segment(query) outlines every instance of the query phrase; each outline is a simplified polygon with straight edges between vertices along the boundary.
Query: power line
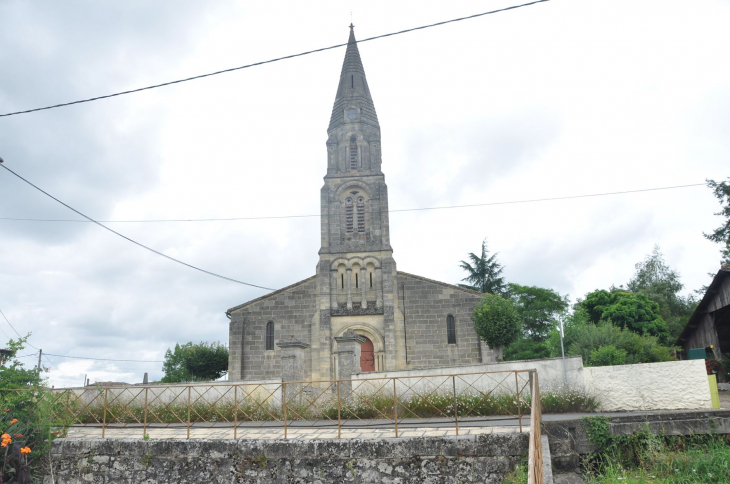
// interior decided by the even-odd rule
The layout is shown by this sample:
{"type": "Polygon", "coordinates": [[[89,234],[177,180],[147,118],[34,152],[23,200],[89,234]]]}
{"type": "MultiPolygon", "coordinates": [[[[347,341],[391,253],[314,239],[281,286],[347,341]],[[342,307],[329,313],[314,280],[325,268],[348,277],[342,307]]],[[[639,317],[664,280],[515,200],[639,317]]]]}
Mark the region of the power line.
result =
{"type": "Polygon", "coordinates": [[[57,370],[64,376],[68,378],[73,378],[73,377],[64,373],[53,361],[44,354],[42,357],[45,356],[45,359],[57,370]]]}
{"type": "MultiPolygon", "coordinates": [[[[162,83],[125,91],[75,101],[4,114],[0,114],[0,117],[4,117],[46,110],[105,99],[181,83],[253,67],[334,49],[348,45],[347,42],[326,47],[312,50],[259,62],[186,78],[162,83]]],[[[472,19],[488,15],[529,6],[550,1],[548,0],[537,0],[532,2],[522,4],[485,12],[403,30],[380,35],[363,39],[355,42],[361,43],[392,36],[466,20],[472,19]]]]}
{"type": "MultiPolygon", "coordinates": [[[[0,313],[8,324],[18,336],[22,339],[23,337],[17,331],[4,314],[0,308],[0,313]]],[[[26,344],[31,347],[40,351],[40,349],[34,346],[27,341],[26,340],[26,344]]],[[[0,166],[4,166],[2,165],[0,165],[0,166]]]]}
{"type": "MultiPolygon", "coordinates": [[[[0,166],[8,171],[37,190],[69,209],[110,232],[136,245],[174,262],[178,263],[209,275],[240,284],[265,290],[274,291],[275,289],[265,287],[241,281],[218,274],[192,265],[162,253],[138,242],[116,231],[89,217],[65,203],[51,195],[13,171],[3,164],[0,164],[0,166]]],[[[39,349],[34,347],[32,348],[39,349]]]]}
{"type": "MultiPolygon", "coordinates": [[[[529,203],[575,199],[645,192],[666,190],[702,186],[706,186],[705,182],[696,184],[678,185],[672,186],[599,193],[534,199],[529,199],[508,201],[490,202],[475,204],[444,206],[424,207],[388,210],[388,213],[435,210],[466,208],[501,205],[529,203]]],[[[209,222],[276,219],[307,218],[320,217],[320,214],[304,214],[300,215],[264,216],[219,218],[185,219],[159,219],[137,220],[101,220],[98,222],[109,223],[157,223],[180,222],[209,222]]],[[[94,220],[58,219],[45,219],[0,217],[0,220],[46,222],[63,222],[88,223],[94,220]]]]}
{"type": "Polygon", "coordinates": [[[87,360],[104,361],[127,362],[157,363],[165,362],[162,360],[145,360],[123,359],[114,359],[100,358],[86,357],[82,357],[63,355],[44,353],[44,355],[48,355],[58,357],[76,359],[87,360]]]}

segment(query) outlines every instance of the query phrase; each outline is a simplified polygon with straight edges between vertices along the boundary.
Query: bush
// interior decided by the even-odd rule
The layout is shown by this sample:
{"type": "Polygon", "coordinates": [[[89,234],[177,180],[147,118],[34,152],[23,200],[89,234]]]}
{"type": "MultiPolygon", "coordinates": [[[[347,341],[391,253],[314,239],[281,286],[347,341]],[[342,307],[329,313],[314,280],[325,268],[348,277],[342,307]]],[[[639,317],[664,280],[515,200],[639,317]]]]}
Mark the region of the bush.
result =
{"type": "Polygon", "coordinates": [[[549,358],[551,353],[550,349],[547,343],[541,342],[535,342],[534,340],[522,337],[504,349],[503,358],[504,361],[524,360],[549,358]]]}
{"type": "Polygon", "coordinates": [[[637,334],[627,329],[618,328],[609,323],[587,324],[570,333],[566,330],[566,339],[565,343],[567,355],[582,355],[585,366],[595,366],[590,359],[592,352],[606,346],[612,346],[619,350],[626,350],[625,364],[644,363],[666,361],[671,361],[675,358],[671,355],[672,348],[660,345],[657,337],[637,334]]]}
{"type": "Polygon", "coordinates": [[[606,366],[621,365],[625,364],[627,353],[625,349],[618,349],[613,345],[606,345],[592,351],[589,357],[589,362],[591,366],[606,366]]]}

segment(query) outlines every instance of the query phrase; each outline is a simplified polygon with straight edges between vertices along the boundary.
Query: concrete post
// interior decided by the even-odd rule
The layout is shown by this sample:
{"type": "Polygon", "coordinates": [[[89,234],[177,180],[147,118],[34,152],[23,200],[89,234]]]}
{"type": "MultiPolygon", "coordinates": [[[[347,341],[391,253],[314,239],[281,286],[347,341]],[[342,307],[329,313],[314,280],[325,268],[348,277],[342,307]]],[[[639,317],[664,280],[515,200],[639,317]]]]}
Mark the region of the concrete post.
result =
{"type": "MultiPolygon", "coordinates": [[[[294,336],[290,336],[290,338],[276,345],[281,349],[281,354],[282,382],[302,382],[305,378],[304,372],[305,370],[305,351],[310,345],[294,338],[294,336]]],[[[302,400],[302,383],[287,384],[287,401],[293,399],[298,400],[302,400]]]]}
{"type": "MultiPolygon", "coordinates": [[[[348,380],[354,375],[360,373],[360,367],[361,345],[366,339],[353,332],[347,331],[342,336],[334,338],[337,343],[338,373],[337,379],[348,380]]],[[[341,398],[345,398],[351,394],[352,390],[352,381],[344,381],[340,383],[340,394],[341,398]]]]}

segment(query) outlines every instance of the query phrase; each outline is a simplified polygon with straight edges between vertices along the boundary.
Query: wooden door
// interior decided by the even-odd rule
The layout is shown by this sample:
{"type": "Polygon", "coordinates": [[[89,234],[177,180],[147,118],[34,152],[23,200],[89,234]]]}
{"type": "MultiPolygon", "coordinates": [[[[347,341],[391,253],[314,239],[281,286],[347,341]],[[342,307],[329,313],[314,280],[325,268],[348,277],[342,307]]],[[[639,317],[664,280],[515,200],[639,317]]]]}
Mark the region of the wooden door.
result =
{"type": "Polygon", "coordinates": [[[365,337],[365,341],[361,345],[361,353],[360,364],[362,372],[371,372],[375,371],[374,346],[372,341],[365,337]]]}

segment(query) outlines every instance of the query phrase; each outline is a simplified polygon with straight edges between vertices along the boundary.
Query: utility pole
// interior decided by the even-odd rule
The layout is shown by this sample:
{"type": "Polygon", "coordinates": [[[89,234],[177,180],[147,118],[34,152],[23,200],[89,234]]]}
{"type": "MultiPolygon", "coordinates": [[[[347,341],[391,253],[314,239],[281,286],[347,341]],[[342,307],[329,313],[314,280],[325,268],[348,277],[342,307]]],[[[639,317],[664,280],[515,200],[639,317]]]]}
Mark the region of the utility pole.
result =
{"type": "Polygon", "coordinates": [[[39,350],[38,366],[37,368],[39,372],[41,371],[42,359],[42,349],[39,350]]]}
{"type": "Polygon", "coordinates": [[[560,329],[560,337],[562,357],[563,361],[564,377],[564,384],[566,388],[568,384],[567,375],[567,369],[565,357],[564,346],[564,331],[563,320],[562,316],[559,317],[560,329]]]}

